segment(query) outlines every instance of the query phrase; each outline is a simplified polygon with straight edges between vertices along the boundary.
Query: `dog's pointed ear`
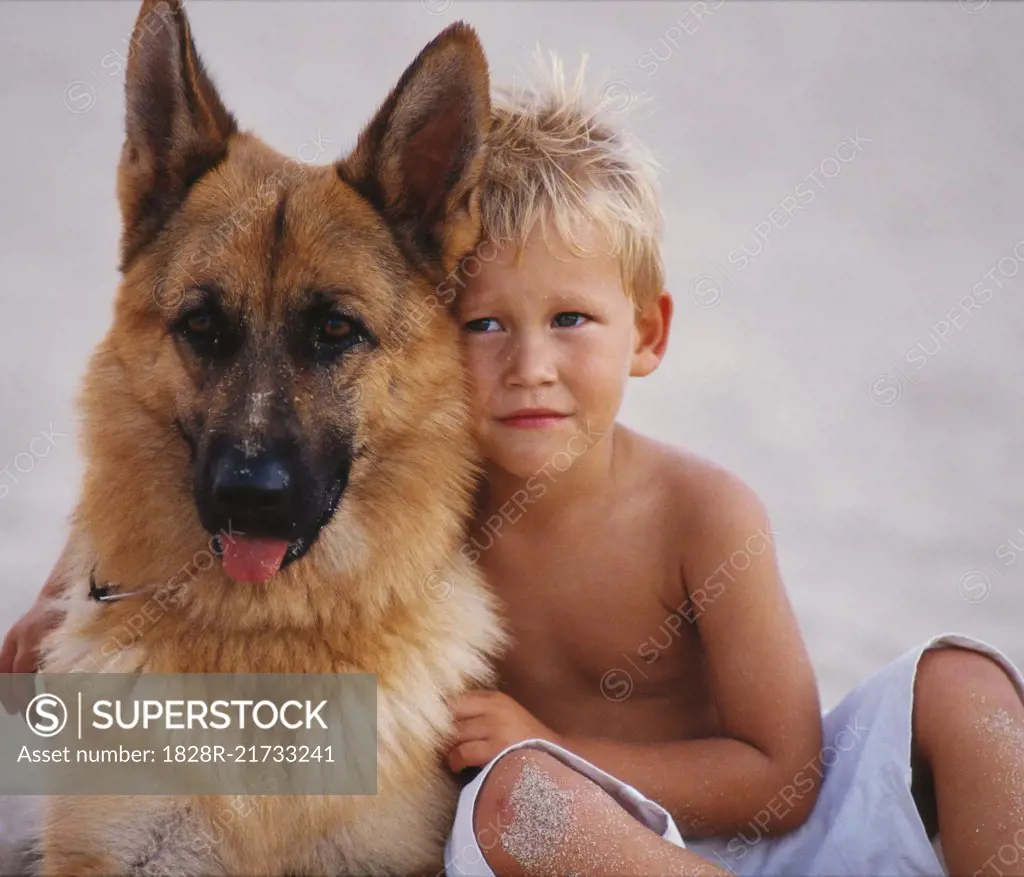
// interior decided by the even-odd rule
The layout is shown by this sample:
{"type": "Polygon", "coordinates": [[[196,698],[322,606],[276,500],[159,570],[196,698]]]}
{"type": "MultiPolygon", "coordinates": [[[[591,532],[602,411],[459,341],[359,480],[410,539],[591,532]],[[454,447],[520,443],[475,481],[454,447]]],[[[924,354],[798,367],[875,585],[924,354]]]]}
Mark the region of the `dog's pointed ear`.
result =
{"type": "Polygon", "coordinates": [[[489,75],[486,57],[474,29],[462,22],[455,22],[433,39],[409,66],[369,124],[363,130],[352,153],[336,165],[338,176],[368,199],[392,227],[406,255],[430,278],[442,278],[477,242],[480,234],[478,203],[490,117],[489,75]]]}
{"type": "Polygon", "coordinates": [[[126,102],[125,138],[118,170],[118,196],[122,211],[121,270],[125,270],[141,249],[155,237],[170,216],[181,205],[194,182],[226,156],[228,140],[237,129],[235,118],[226,110],[195,49],[187,17],[179,0],[143,0],[133,32],[126,74],[125,96],[126,102]]]}

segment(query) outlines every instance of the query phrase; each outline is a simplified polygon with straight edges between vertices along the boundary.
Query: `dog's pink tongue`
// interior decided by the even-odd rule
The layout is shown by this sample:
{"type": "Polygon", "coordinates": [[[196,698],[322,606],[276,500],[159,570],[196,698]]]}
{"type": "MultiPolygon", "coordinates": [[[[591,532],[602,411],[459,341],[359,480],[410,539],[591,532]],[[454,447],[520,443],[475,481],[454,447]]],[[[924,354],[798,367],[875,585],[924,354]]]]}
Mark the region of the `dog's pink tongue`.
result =
{"type": "Polygon", "coordinates": [[[237,537],[225,540],[225,547],[222,560],[224,569],[228,576],[237,581],[266,581],[279,570],[289,544],[286,540],[264,539],[248,539],[237,537]]]}

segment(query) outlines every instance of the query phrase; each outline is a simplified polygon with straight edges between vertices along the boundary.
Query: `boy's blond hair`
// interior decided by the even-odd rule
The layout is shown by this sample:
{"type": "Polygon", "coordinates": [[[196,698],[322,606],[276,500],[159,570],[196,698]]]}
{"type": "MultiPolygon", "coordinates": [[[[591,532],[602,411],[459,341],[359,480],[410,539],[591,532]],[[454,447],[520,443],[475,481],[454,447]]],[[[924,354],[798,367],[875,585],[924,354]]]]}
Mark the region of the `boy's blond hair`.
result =
{"type": "Polygon", "coordinates": [[[591,254],[580,242],[580,233],[589,227],[600,231],[608,243],[605,253],[619,260],[623,287],[637,310],[645,308],[664,288],[664,271],[660,248],[662,220],[655,187],[657,163],[646,148],[623,128],[602,117],[603,100],[588,96],[584,89],[585,56],[573,81],[567,84],[560,58],[552,51],[549,66],[538,52],[536,60],[542,83],[496,88],[492,97],[490,153],[480,201],[484,236],[501,246],[512,246],[518,259],[530,233],[538,223],[546,239],[551,225],[569,250],[580,256],[591,254]]]}

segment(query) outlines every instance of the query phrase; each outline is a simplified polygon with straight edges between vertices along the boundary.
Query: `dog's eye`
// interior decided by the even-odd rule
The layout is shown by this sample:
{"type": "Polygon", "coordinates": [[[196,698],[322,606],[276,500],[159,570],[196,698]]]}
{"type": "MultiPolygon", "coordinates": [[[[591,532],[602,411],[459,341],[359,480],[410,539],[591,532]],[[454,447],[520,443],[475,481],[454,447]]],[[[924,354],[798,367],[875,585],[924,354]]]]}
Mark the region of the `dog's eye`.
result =
{"type": "Polygon", "coordinates": [[[230,354],[232,334],[228,329],[223,316],[214,309],[203,307],[185,314],[174,326],[177,335],[191,346],[196,353],[205,357],[219,357],[230,354]]]}
{"type": "Polygon", "coordinates": [[[353,324],[347,319],[337,314],[329,314],[324,318],[321,328],[321,335],[323,340],[329,342],[335,342],[342,341],[355,331],[353,324]]]}
{"type": "Polygon", "coordinates": [[[318,319],[315,336],[317,345],[335,350],[346,350],[363,340],[368,336],[358,321],[343,314],[333,311],[325,314],[318,319]]]}
{"type": "Polygon", "coordinates": [[[220,325],[217,314],[211,309],[203,307],[190,311],[179,319],[175,327],[178,332],[187,338],[208,338],[217,333],[220,325]]]}
{"type": "Polygon", "coordinates": [[[189,316],[186,321],[185,326],[189,332],[198,335],[204,335],[213,331],[215,325],[213,316],[208,312],[199,312],[189,316]]]}

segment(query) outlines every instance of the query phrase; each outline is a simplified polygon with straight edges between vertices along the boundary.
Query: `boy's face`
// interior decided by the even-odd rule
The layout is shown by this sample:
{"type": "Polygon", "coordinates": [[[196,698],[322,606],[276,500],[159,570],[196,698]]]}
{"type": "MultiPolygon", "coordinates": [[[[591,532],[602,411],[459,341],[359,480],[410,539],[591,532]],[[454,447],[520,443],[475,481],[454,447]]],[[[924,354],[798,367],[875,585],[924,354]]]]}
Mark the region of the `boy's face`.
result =
{"type": "Polygon", "coordinates": [[[574,458],[614,424],[635,359],[636,333],[633,304],[623,289],[617,260],[606,255],[607,247],[593,230],[579,239],[591,255],[576,257],[551,230],[546,242],[537,227],[531,235],[519,266],[514,266],[511,248],[498,250],[496,258],[485,261],[475,278],[468,278],[455,310],[462,330],[473,393],[474,421],[484,457],[512,474],[526,478],[538,472],[560,450],[574,458]],[[553,412],[555,416],[514,416],[537,409],[553,412]]]}

